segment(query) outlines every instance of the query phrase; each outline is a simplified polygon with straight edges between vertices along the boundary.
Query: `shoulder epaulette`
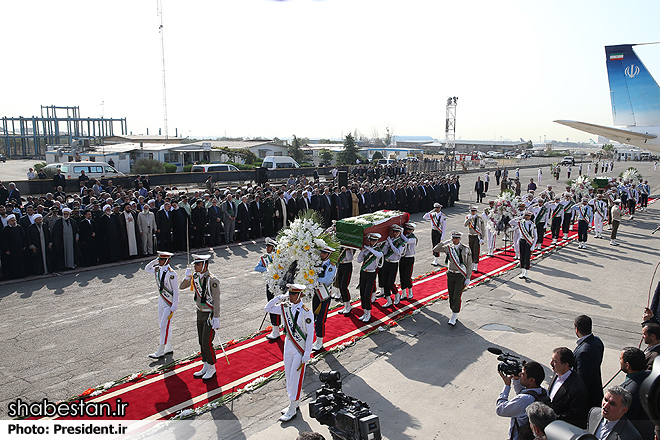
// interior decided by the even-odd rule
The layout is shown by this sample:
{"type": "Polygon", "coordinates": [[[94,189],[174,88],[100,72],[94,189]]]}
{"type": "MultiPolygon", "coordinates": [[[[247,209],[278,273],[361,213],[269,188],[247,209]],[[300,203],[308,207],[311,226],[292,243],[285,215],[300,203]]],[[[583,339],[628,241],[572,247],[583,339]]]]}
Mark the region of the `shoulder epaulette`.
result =
{"type": "Polygon", "coordinates": [[[304,304],[303,303],[302,307],[305,311],[309,311],[309,308],[304,304]]]}

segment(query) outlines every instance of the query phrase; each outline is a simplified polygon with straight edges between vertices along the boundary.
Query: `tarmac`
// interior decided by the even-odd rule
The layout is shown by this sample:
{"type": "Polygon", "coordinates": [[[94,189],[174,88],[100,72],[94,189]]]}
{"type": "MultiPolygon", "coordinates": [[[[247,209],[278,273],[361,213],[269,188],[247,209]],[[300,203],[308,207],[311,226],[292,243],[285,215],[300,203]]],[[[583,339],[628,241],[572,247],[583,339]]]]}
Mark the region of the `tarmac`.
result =
{"type": "MultiPolygon", "coordinates": [[[[177,422],[187,434],[172,434],[171,438],[280,439],[295,439],[300,431],[314,430],[331,439],[328,429],[309,416],[307,407],[319,386],[318,373],[327,369],[341,372],[344,393],[367,403],[379,418],[383,439],[506,438],[509,420],[495,415],[495,402],[504,384],[497,373],[497,358],[485,349],[492,346],[544,364],[547,379],[551,378],[550,357],[553,349],[560,346],[575,348],[574,317],[585,313],[594,320],[594,332],[605,343],[605,355],[601,369],[604,383],[618,373],[620,348],[640,345],[641,316],[651,291],[660,278],[652,279],[660,257],[656,235],[652,235],[660,204],[651,204],[648,211],[638,213],[632,221],[625,217],[619,230],[620,247],[609,246],[609,240],[589,236],[586,250],[573,243],[532,264],[528,280],[517,279],[518,268],[465,292],[457,326],[447,326],[449,311],[447,300],[437,302],[385,331],[373,334],[340,353],[329,354],[306,371],[300,412],[290,423],[277,422],[281,409],[288,405],[284,381],[273,381],[218,408],[188,421],[177,422]]],[[[42,399],[61,400],[98,384],[159,365],[146,357],[157,345],[156,294],[151,277],[140,271],[144,263],[136,263],[1,287],[0,300],[5,316],[0,328],[4,360],[0,367],[0,417],[6,418],[7,403],[19,397],[33,401],[42,399]]],[[[221,314],[223,341],[255,332],[263,316],[263,280],[252,271],[264,247],[259,243],[241,247],[214,249],[211,270],[221,276],[222,299],[221,314]]],[[[182,294],[180,310],[173,320],[175,359],[197,351],[194,324],[194,305],[182,294]]],[[[428,222],[421,221],[422,213],[411,216],[418,225],[419,244],[414,275],[432,270],[428,222]]],[[[472,180],[464,177],[460,201],[455,208],[446,210],[449,228],[463,230],[462,222],[470,203],[472,180]]],[[[650,180],[652,196],[660,194],[660,179],[650,163],[629,163],[650,180]]],[[[536,169],[521,170],[521,181],[536,180],[536,169]]],[[[181,274],[187,259],[183,255],[174,260],[181,274]]],[[[611,382],[618,385],[625,379],[620,372],[611,382]]],[[[615,162],[615,175],[624,169],[624,164],[615,162]]],[[[169,438],[162,431],[158,438],[169,438]]]]}

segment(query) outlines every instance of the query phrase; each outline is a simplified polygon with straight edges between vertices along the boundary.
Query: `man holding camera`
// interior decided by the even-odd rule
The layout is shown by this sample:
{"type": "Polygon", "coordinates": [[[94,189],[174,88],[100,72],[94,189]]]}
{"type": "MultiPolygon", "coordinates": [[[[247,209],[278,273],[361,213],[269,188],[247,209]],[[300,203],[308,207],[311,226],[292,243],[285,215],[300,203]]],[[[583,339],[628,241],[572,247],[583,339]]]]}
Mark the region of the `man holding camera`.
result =
{"type": "Polygon", "coordinates": [[[541,386],[541,384],[545,378],[545,373],[542,366],[538,362],[531,361],[524,364],[518,376],[505,375],[501,371],[499,373],[504,383],[504,388],[497,400],[496,412],[498,416],[507,417],[511,418],[508,440],[522,440],[533,438],[531,432],[528,421],[526,410],[528,406],[536,401],[546,404],[550,404],[550,399],[546,392],[541,386]],[[509,395],[512,383],[517,396],[509,401],[509,395]]]}

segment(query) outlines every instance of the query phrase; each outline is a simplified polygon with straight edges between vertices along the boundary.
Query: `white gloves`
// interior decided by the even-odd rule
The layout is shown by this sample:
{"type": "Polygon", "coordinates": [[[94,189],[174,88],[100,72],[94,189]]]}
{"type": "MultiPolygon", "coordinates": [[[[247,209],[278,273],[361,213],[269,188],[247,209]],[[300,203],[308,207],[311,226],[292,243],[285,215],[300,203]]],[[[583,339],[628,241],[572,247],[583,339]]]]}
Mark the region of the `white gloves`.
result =
{"type": "Polygon", "coordinates": [[[192,272],[190,268],[187,268],[185,274],[185,278],[191,278],[192,274],[192,272]]]}
{"type": "Polygon", "coordinates": [[[170,308],[171,313],[172,312],[175,312],[177,310],[177,306],[173,304],[170,308]]]}
{"type": "Polygon", "coordinates": [[[466,288],[469,284],[470,282],[470,281],[469,279],[466,279],[464,284],[466,288]]]}
{"type": "Polygon", "coordinates": [[[302,363],[306,363],[310,361],[311,358],[311,354],[308,354],[303,356],[301,361],[302,363]]]}
{"type": "Polygon", "coordinates": [[[479,240],[480,245],[483,245],[484,244],[484,240],[482,239],[479,240]]]}
{"type": "Polygon", "coordinates": [[[213,318],[211,324],[212,328],[215,330],[219,328],[219,318],[213,318]]]}

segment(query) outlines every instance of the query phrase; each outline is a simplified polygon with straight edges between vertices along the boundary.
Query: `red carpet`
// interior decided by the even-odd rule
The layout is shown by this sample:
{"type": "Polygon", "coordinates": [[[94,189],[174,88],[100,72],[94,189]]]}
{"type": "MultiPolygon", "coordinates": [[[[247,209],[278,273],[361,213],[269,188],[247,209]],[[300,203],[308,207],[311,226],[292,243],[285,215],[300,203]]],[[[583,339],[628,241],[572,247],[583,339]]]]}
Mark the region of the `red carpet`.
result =
{"type": "MultiPolygon", "coordinates": [[[[226,394],[237,391],[256,379],[269,376],[283,369],[282,357],[283,337],[275,343],[267,341],[264,333],[239,343],[229,342],[225,347],[231,366],[227,364],[221,349],[216,350],[217,362],[217,376],[207,381],[193,378],[193,373],[201,368],[201,358],[182,362],[167,370],[141,377],[111,388],[93,397],[88,395],[96,390],[88,390],[76,399],[88,402],[110,402],[114,407],[116,398],[129,403],[124,418],[130,420],[151,420],[171,418],[184,409],[197,408],[226,394]]],[[[383,325],[397,325],[394,321],[439,298],[446,299],[446,269],[442,268],[434,273],[424,275],[414,283],[414,301],[402,300],[399,305],[386,309],[381,306],[386,300],[379,299],[372,309],[372,321],[366,324],[356,319],[363,314],[358,300],[353,303],[354,309],[352,313],[346,316],[330,311],[326,325],[325,348],[330,349],[371,332],[383,325]]],[[[472,286],[517,267],[518,262],[513,260],[513,251],[509,245],[508,252],[498,250],[493,257],[482,256],[478,272],[472,274],[472,286]]],[[[545,238],[545,245],[542,251],[534,251],[532,260],[557,247],[563,247],[576,238],[577,233],[572,231],[567,241],[562,240],[555,246],[550,246],[549,232],[545,238]]],[[[358,280],[352,279],[351,287],[355,286],[358,280]]],[[[355,298],[356,292],[351,290],[355,298]]]]}

